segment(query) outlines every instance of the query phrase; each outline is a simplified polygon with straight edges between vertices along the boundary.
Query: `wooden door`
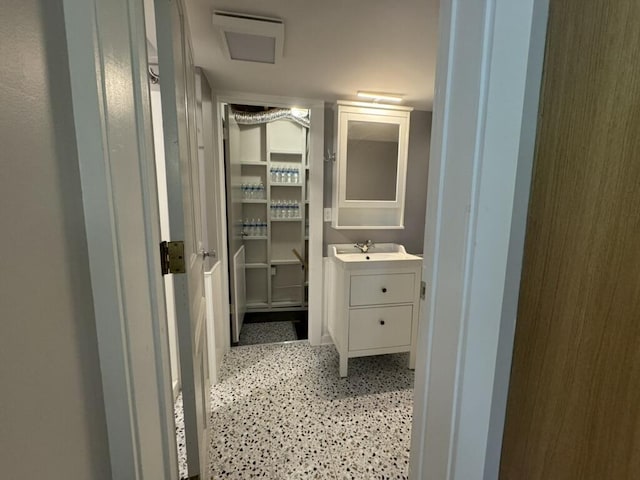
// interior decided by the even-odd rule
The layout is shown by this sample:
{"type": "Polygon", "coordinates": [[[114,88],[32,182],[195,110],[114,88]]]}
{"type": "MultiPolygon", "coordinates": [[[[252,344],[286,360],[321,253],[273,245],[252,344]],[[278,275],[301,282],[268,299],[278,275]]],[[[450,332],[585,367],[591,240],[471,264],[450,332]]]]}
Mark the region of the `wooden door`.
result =
{"type": "Polygon", "coordinates": [[[174,286],[185,431],[188,472],[189,477],[200,475],[202,479],[207,476],[207,411],[209,387],[207,352],[204,285],[204,258],[201,254],[203,233],[201,212],[200,175],[197,148],[195,86],[195,75],[186,21],[181,0],[156,0],[155,5],[162,104],[169,214],[169,225],[172,241],[183,240],[186,274],[174,274],[174,286]]]}
{"type": "Polygon", "coordinates": [[[619,480],[640,478],[640,4],[634,0],[551,0],[541,107],[512,370],[502,454],[500,479],[533,480],[619,480]]]}

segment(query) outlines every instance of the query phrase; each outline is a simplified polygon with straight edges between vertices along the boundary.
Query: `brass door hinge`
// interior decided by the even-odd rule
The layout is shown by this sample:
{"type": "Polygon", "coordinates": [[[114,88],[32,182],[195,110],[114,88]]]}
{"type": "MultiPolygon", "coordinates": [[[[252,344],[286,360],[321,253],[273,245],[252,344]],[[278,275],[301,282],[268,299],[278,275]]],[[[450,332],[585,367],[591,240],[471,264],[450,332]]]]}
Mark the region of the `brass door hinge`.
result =
{"type": "Polygon", "coordinates": [[[420,297],[423,300],[425,300],[426,296],[426,282],[422,281],[421,280],[420,297]]]}
{"type": "Polygon", "coordinates": [[[170,273],[186,273],[184,255],[184,241],[176,241],[168,242],[164,241],[160,243],[161,270],[163,275],[170,273]]]}

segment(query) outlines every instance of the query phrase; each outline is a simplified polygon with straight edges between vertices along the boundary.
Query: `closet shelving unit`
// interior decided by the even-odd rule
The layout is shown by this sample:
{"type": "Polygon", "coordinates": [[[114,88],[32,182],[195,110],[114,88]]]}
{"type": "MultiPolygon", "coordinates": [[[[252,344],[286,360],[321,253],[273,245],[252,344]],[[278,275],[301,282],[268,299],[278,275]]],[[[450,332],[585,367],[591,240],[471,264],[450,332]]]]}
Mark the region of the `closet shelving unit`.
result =
{"type": "Polygon", "coordinates": [[[308,239],[306,226],[308,217],[308,172],[307,129],[292,121],[285,119],[258,125],[239,125],[242,156],[241,161],[242,183],[262,182],[265,187],[266,199],[242,199],[242,219],[267,219],[267,236],[244,236],[246,263],[245,267],[247,311],[303,310],[307,308],[308,296],[308,271],[294,253],[294,248],[308,265],[308,239]],[[299,201],[300,218],[272,218],[271,203],[278,201],[299,201]],[[284,183],[274,182],[271,177],[271,168],[298,168],[299,174],[299,183],[284,183]]]}

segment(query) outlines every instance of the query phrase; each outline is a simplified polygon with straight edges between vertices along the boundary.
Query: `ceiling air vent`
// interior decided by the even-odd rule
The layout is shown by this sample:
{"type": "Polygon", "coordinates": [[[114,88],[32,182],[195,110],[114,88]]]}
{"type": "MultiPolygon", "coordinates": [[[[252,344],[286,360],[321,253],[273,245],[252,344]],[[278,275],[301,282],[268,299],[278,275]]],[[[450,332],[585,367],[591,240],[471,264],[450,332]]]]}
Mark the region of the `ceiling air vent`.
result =
{"type": "Polygon", "coordinates": [[[220,11],[213,11],[213,25],[219,32],[222,40],[223,48],[229,59],[234,60],[273,64],[278,60],[282,58],[284,37],[284,24],[281,19],[220,11]]]}

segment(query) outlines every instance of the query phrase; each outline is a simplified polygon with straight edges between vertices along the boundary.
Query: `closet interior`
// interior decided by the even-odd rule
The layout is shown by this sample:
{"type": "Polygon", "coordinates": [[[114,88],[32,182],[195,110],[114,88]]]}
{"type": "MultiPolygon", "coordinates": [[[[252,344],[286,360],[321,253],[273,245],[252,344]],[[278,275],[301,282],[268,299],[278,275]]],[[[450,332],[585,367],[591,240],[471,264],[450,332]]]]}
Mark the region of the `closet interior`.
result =
{"type": "Polygon", "coordinates": [[[309,172],[308,153],[309,111],[305,110],[229,105],[225,109],[227,183],[230,257],[234,259],[230,268],[235,321],[232,327],[233,342],[239,342],[245,311],[251,319],[253,313],[272,313],[252,318],[278,319],[274,312],[306,311],[308,303],[308,238],[309,230],[308,203],[309,172]]]}

